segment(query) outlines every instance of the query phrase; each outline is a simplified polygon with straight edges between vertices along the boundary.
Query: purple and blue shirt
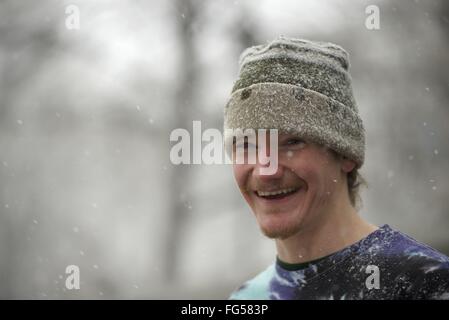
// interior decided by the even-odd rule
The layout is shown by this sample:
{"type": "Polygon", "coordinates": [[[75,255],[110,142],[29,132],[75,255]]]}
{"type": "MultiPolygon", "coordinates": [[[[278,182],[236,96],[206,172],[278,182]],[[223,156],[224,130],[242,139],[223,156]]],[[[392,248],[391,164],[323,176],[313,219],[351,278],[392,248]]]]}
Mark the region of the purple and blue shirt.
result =
{"type": "Polygon", "coordinates": [[[387,225],[383,226],[356,243],[326,257],[305,264],[300,268],[294,271],[278,259],[265,270],[252,279],[245,283],[231,294],[230,299],[279,299],[283,300],[306,299],[379,299],[449,299],[449,258],[443,254],[430,247],[387,225]]]}

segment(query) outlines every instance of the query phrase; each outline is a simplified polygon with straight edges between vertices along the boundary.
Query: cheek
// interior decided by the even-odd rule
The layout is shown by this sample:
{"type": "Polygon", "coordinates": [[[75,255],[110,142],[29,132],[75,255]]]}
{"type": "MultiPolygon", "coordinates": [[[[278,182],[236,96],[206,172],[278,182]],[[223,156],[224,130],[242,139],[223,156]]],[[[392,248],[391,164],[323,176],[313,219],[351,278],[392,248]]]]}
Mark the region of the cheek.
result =
{"type": "Polygon", "coordinates": [[[317,195],[321,200],[325,200],[334,193],[338,185],[338,181],[339,177],[335,171],[332,166],[327,166],[325,165],[314,169],[314,176],[310,179],[313,179],[314,185],[314,189],[317,195]]]}
{"type": "Polygon", "coordinates": [[[253,200],[252,200],[249,192],[247,192],[247,188],[250,187],[249,184],[249,178],[252,171],[252,166],[248,165],[240,164],[242,165],[234,164],[233,167],[233,171],[234,177],[236,181],[241,194],[246,201],[251,207],[252,205],[253,200]]]}
{"type": "Polygon", "coordinates": [[[250,173],[251,167],[247,165],[241,164],[233,164],[233,171],[234,177],[240,189],[247,187],[248,179],[250,173]]]}
{"type": "Polygon", "coordinates": [[[315,161],[310,161],[292,169],[292,171],[306,183],[308,189],[311,193],[320,194],[327,192],[332,185],[331,183],[333,179],[331,174],[331,170],[326,166],[319,162],[315,161]]]}

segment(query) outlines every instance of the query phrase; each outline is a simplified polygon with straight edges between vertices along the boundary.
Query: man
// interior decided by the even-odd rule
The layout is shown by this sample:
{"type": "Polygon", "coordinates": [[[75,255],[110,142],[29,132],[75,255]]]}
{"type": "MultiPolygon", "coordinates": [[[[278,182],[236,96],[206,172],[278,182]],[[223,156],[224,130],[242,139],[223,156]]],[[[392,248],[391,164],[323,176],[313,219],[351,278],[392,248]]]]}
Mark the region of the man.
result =
{"type": "MultiPolygon", "coordinates": [[[[364,220],[357,212],[357,194],[360,177],[357,170],[363,165],[365,148],[364,130],[352,92],[348,55],[344,49],[334,44],[295,39],[280,38],[265,45],[254,46],[245,50],[240,57],[240,72],[225,110],[224,129],[276,129],[279,134],[277,150],[278,156],[277,169],[268,175],[260,170],[268,165],[257,160],[253,163],[233,164],[234,176],[244,198],[252,210],[261,230],[266,236],[275,240],[277,251],[276,262],[232,293],[230,299],[449,299],[449,258],[433,249],[386,225],[378,227],[364,220]]],[[[264,142],[258,136],[255,147],[269,153],[268,134],[264,142]]],[[[238,143],[233,147],[248,152],[250,145],[246,139],[243,143],[238,143]]]]}

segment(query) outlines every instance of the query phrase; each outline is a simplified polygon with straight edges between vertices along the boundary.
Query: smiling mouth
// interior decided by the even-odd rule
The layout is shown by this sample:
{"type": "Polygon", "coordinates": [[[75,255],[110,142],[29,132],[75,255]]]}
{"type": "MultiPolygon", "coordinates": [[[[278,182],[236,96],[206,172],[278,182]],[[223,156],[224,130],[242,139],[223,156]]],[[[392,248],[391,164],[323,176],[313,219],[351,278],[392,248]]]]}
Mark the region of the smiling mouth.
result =
{"type": "Polygon", "coordinates": [[[286,189],[282,189],[271,191],[265,191],[259,190],[255,191],[255,194],[260,198],[262,198],[268,200],[277,200],[286,198],[294,194],[300,190],[302,188],[284,188],[286,189]]]}

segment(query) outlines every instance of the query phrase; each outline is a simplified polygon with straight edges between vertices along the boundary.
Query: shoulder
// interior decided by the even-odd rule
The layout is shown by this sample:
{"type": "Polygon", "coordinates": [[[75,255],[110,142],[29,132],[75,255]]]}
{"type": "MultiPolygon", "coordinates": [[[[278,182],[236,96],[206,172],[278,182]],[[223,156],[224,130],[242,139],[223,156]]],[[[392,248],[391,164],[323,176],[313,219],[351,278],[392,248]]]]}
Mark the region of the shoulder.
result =
{"type": "Polygon", "coordinates": [[[396,287],[400,295],[412,299],[449,299],[449,259],[447,256],[426,244],[422,243],[399,231],[394,231],[394,237],[392,238],[391,245],[387,250],[389,261],[387,265],[390,270],[396,269],[397,273],[395,279],[396,287]]]}
{"type": "Polygon", "coordinates": [[[262,300],[269,299],[270,293],[270,280],[274,277],[275,271],[275,267],[273,263],[267,268],[261,272],[253,278],[247,281],[233,292],[228,299],[235,300],[262,300]]]}
{"type": "Polygon", "coordinates": [[[399,257],[403,260],[409,262],[405,264],[410,267],[419,266],[423,267],[429,265],[438,265],[442,267],[447,267],[449,263],[449,259],[447,256],[428,245],[418,241],[406,234],[399,231],[394,231],[394,236],[388,251],[390,255],[399,257]]]}

